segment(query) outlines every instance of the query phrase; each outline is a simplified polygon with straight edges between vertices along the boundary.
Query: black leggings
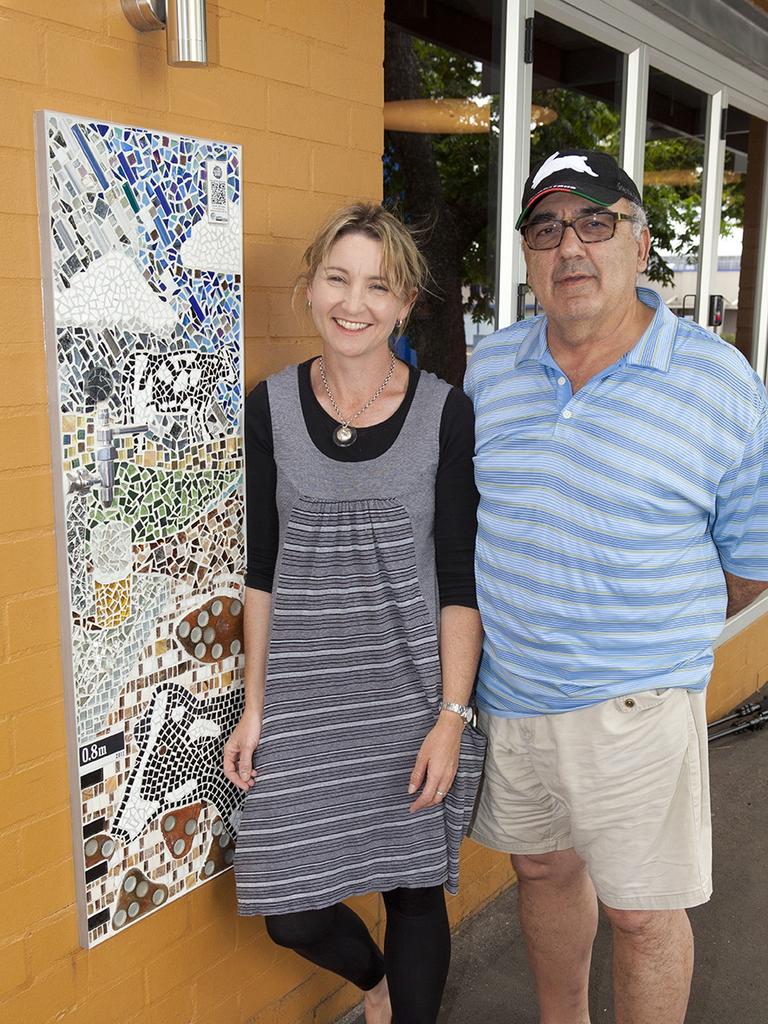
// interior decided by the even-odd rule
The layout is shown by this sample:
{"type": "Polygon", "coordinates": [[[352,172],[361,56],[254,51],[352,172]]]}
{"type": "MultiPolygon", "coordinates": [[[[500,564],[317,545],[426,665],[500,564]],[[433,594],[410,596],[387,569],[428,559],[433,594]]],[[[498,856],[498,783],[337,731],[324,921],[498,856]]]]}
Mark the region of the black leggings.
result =
{"type": "Polygon", "coordinates": [[[442,886],[424,888],[399,888],[383,893],[387,916],[383,956],[361,919],[348,907],[341,903],[327,908],[267,916],[266,925],[269,935],[275,943],[292,949],[308,960],[341,976],[364,990],[372,989],[386,974],[395,1024],[435,1024],[450,962],[450,933],[442,886]]]}

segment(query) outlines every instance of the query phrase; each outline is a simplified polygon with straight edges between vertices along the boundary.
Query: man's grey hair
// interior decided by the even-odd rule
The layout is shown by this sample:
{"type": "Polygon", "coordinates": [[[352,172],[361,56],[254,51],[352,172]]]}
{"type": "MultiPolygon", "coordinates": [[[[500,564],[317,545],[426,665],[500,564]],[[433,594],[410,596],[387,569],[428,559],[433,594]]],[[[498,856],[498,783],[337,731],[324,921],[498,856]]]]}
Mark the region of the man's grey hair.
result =
{"type": "Polygon", "coordinates": [[[630,215],[632,218],[632,232],[635,240],[639,242],[644,228],[648,227],[646,212],[642,206],[628,200],[630,211],[630,215]]]}

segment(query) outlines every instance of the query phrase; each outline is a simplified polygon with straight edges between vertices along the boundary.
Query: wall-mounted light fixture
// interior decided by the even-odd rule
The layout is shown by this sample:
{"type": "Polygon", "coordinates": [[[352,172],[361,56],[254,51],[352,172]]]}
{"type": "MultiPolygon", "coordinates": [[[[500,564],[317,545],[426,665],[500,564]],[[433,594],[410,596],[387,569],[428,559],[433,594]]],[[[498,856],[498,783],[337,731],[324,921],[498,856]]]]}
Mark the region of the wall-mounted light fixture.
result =
{"type": "Polygon", "coordinates": [[[143,32],[167,29],[167,60],[169,65],[179,67],[207,65],[206,0],[121,0],[122,9],[126,18],[135,29],[143,32]]]}

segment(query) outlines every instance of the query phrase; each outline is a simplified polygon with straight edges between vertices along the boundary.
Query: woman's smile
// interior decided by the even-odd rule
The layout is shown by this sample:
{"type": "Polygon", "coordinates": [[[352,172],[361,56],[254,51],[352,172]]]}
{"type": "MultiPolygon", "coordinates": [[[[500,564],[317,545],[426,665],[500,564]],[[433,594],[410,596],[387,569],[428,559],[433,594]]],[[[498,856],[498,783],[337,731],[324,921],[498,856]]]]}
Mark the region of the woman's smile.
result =
{"type": "Polygon", "coordinates": [[[334,322],[346,331],[357,332],[361,331],[372,325],[368,322],[352,321],[337,317],[333,317],[334,322]]]}

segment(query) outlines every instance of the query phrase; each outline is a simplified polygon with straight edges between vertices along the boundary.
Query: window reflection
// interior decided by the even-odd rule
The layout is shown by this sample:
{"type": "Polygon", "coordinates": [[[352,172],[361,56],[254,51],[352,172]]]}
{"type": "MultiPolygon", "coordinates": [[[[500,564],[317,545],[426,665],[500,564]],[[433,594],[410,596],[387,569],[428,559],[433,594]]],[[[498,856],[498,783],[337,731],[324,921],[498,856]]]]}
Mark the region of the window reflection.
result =
{"type": "Polygon", "coordinates": [[[431,292],[417,305],[409,323],[408,339],[416,350],[420,365],[457,384],[463,378],[467,349],[478,336],[494,330],[496,223],[498,171],[501,0],[426,0],[420,3],[386,0],[384,196],[422,233],[422,243],[433,277],[431,292]]]}
{"type": "MultiPolygon", "coordinates": [[[[597,40],[537,13],[534,22],[533,80],[530,157],[531,166],[555,151],[567,148],[589,149],[607,152],[618,158],[620,152],[624,54],[597,40]]],[[[518,312],[519,316],[533,316],[537,310],[533,294],[529,291],[518,312]]]]}
{"type": "Polygon", "coordinates": [[[767,131],[766,122],[735,107],[727,109],[726,149],[724,164],[723,206],[716,275],[713,290],[724,297],[724,318],[722,326],[722,336],[737,346],[747,359],[754,363],[757,348],[756,327],[756,310],[763,181],[762,170],[765,164],[767,131]]]}
{"type": "Polygon", "coordinates": [[[698,284],[702,186],[707,115],[707,95],[701,91],[654,68],[649,68],[643,201],[647,213],[652,242],[647,278],[661,293],[664,301],[679,315],[693,318],[698,284]]]}
{"type": "Polygon", "coordinates": [[[624,54],[567,26],[537,13],[534,22],[533,98],[531,129],[531,166],[557,149],[576,148],[604,151],[618,157],[621,140],[621,118],[624,54]]]}

